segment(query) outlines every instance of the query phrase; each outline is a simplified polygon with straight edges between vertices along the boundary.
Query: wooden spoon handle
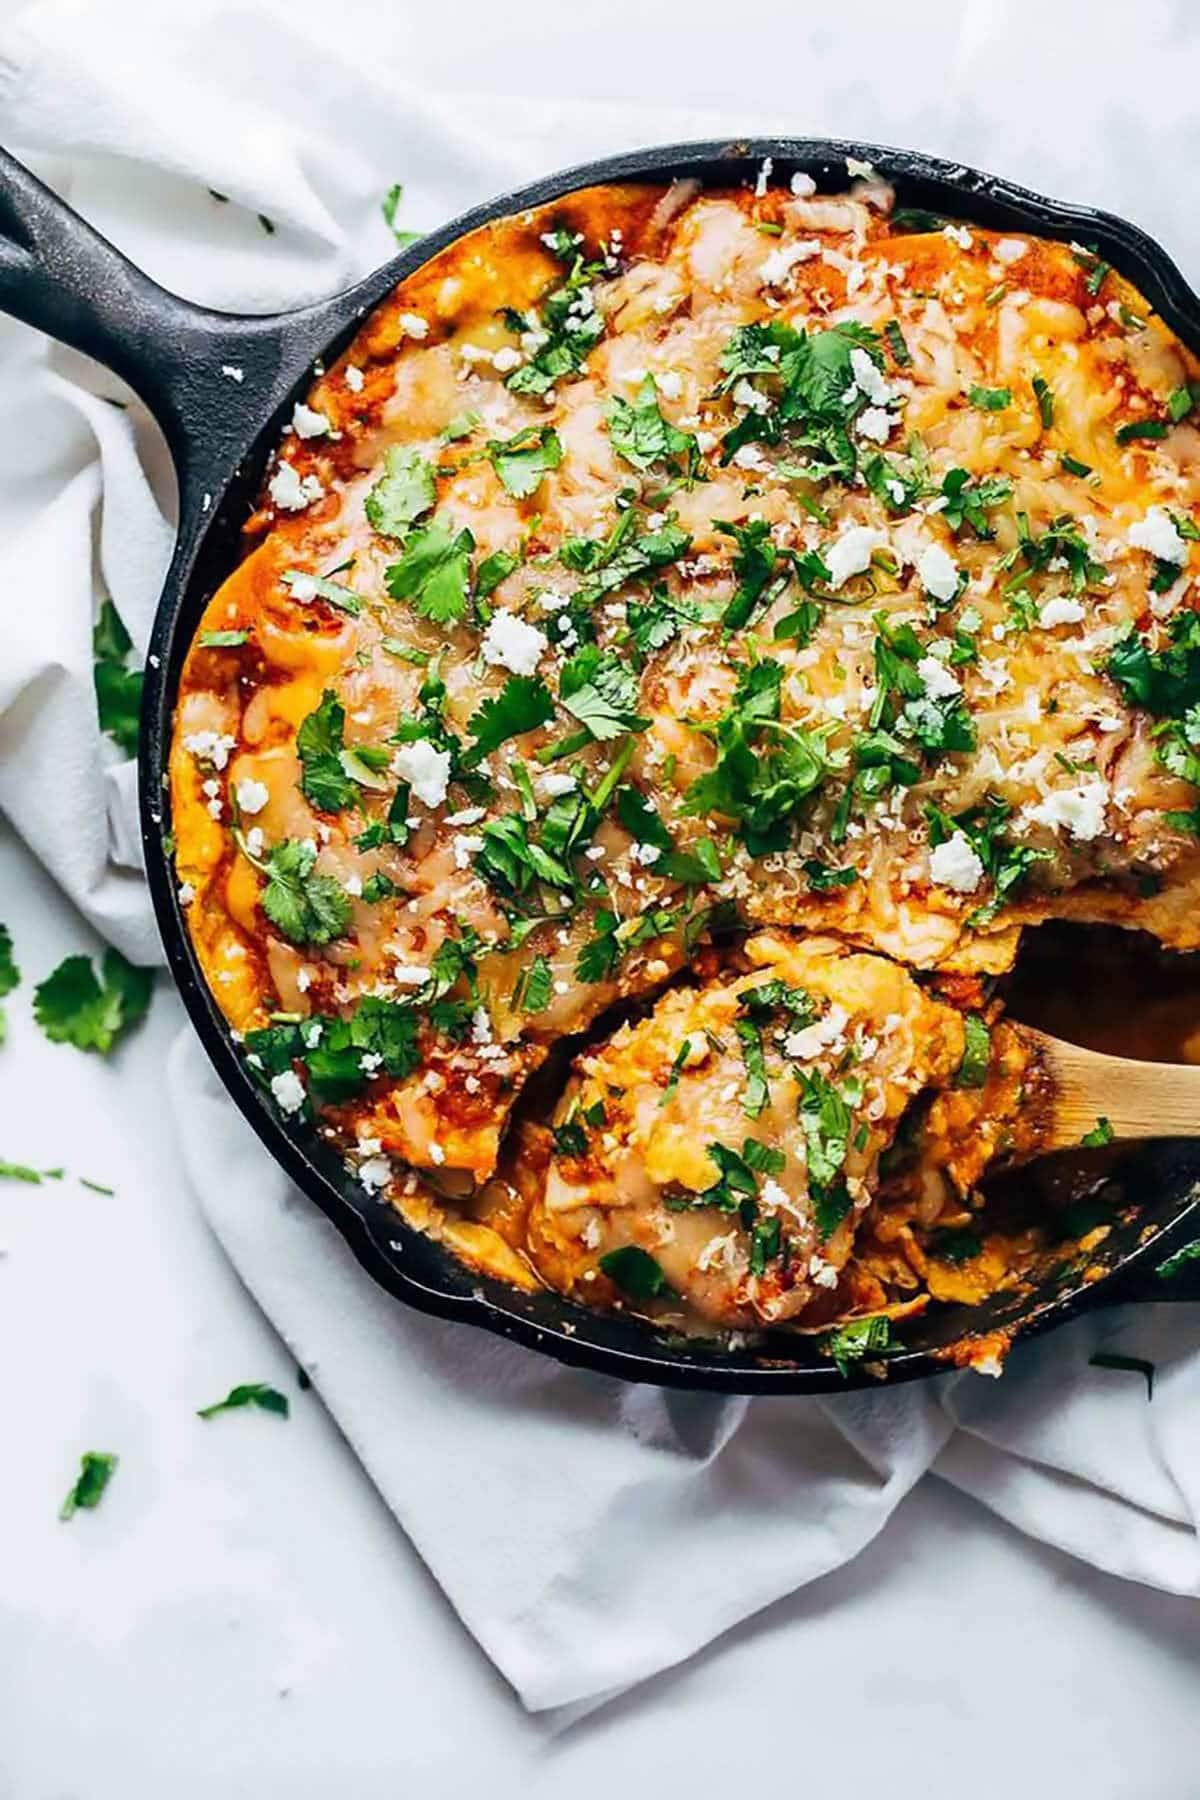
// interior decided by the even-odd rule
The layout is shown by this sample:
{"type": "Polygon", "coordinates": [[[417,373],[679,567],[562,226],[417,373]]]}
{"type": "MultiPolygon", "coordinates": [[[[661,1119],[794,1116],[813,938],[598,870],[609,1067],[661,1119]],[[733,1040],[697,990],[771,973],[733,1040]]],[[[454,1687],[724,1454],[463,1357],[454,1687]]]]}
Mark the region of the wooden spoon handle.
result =
{"type": "Polygon", "coordinates": [[[1021,1036],[1035,1047],[1045,1076],[1044,1118],[1039,1138],[1042,1152],[1079,1145],[1101,1120],[1108,1120],[1113,1140],[1200,1137],[1200,1066],[1152,1063],[1091,1051],[1022,1025],[1021,1036]]]}

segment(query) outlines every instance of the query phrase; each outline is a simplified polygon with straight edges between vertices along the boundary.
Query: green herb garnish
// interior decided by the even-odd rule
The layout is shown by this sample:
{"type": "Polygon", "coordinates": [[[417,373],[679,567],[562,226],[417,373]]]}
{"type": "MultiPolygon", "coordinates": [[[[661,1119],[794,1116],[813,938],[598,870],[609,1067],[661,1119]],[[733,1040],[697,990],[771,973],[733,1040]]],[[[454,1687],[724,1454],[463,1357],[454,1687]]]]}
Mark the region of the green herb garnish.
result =
{"type": "Polygon", "coordinates": [[[225,1412],[251,1407],[260,1409],[284,1418],[289,1417],[289,1402],[287,1397],[274,1387],[259,1382],[234,1386],[224,1399],[197,1411],[197,1416],[207,1419],[225,1412]]]}

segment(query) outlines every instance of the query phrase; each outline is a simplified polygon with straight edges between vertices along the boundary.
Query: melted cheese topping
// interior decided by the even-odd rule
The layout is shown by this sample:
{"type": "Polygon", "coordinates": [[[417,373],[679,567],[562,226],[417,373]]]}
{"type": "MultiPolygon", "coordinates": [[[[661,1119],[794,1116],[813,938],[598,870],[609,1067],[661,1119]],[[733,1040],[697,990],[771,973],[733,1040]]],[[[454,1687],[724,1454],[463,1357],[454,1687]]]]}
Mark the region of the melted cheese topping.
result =
{"type": "MultiPolygon", "coordinates": [[[[282,1112],[321,1115],[360,1177],[477,1264],[576,1291],[607,1243],[639,1245],[660,1214],[658,1188],[712,1180],[703,1145],[683,1134],[699,1170],[644,1164],[654,1193],[616,1209],[551,1169],[543,1192],[497,1183],[475,1217],[462,1198],[495,1175],[514,1098],[557,1041],[585,1030],[613,1001],[654,995],[720,931],[748,925],[832,934],[914,968],[961,975],[1009,966],[1023,924],[1058,914],[1141,925],[1180,948],[1200,945],[1189,685],[1200,690],[1191,579],[1200,443],[1191,415],[1196,362],[1122,278],[1072,246],[962,227],[906,232],[879,183],[835,197],[677,187],[600,188],[479,229],[403,282],[297,408],[248,529],[248,554],[208,605],[183,673],[171,762],[173,822],[189,927],[212,990],[282,1112]],[[598,1207],[602,1238],[568,1255],[561,1218],[598,1207]]],[[[673,1279],[710,1319],[792,1318],[820,1292],[750,1276],[745,1232],[721,1262],[702,1245],[673,1279]]],[[[949,1073],[918,1031],[885,1082],[856,1179],[863,1190],[901,1101],[949,1073]]],[[[666,1136],[691,1087],[681,1078],[663,1118],[625,1122],[624,1169],[666,1136]]],[[[809,992],[858,969],[827,941],[819,954],[766,937],[775,957],[803,956],[809,992]]],[[[677,1033],[691,1008],[737,1009],[738,982],[671,1000],[652,1018],[677,1033]]],[[[901,970],[878,965],[906,996],[900,1014],[933,1005],[901,970]]],[[[597,1053],[616,1067],[644,1046],[637,1029],[597,1053]]],[[[840,1294],[854,1234],[823,1251],[840,1294]]],[[[941,1007],[932,1042],[956,1041],[941,1007]]]]}

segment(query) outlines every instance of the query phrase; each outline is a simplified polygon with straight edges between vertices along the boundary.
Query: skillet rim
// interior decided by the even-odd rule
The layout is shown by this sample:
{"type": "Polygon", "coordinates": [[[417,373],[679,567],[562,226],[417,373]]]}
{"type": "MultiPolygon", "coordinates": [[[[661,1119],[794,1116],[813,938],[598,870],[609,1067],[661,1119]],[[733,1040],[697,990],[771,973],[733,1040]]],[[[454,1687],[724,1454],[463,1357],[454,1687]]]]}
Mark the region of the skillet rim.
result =
{"type": "MultiPolygon", "coordinates": [[[[369,1275],[395,1298],[429,1315],[476,1326],[570,1365],[626,1380],[679,1388],[743,1394],[830,1394],[930,1377],[955,1367],[944,1348],[903,1350],[888,1355],[884,1383],[859,1364],[843,1377],[831,1361],[799,1363],[746,1351],[713,1350],[706,1339],[680,1347],[633,1314],[595,1312],[553,1293],[527,1295],[494,1278],[477,1275],[352,1181],[311,1130],[278,1118],[248,1071],[201,973],[178,898],[172,858],[166,768],[179,675],[205,599],[210,567],[236,554],[239,504],[254,492],[287,409],[310,382],[312,360],[338,353],[366,315],[395,285],[450,244],[493,219],[552,202],[580,188],[626,181],[699,178],[707,185],[735,185],[771,159],[778,180],[804,169],[827,191],[833,178],[845,181],[847,157],[871,163],[907,204],[932,204],[953,217],[1061,238],[1085,236],[1138,285],[1172,329],[1200,353],[1200,301],[1168,253],[1140,228],[1108,212],[1061,202],[973,168],[916,152],[848,140],[770,137],[674,144],[625,152],[570,167],[467,210],[317,309],[254,322],[256,345],[278,325],[278,358],[287,370],[289,329],[297,337],[292,377],[263,401],[260,418],[222,472],[177,452],[181,483],[180,534],[155,619],[146,672],[139,778],[142,836],[147,878],[167,959],[192,1024],[223,1086],[273,1158],[335,1227],[369,1275]]],[[[1200,1162],[1166,1222],[1124,1253],[1101,1278],[1031,1302],[1007,1327],[1014,1343],[1065,1323],[1097,1303],[1122,1298],[1200,1224],[1200,1162]]],[[[238,322],[209,314],[226,333],[238,322]]]]}

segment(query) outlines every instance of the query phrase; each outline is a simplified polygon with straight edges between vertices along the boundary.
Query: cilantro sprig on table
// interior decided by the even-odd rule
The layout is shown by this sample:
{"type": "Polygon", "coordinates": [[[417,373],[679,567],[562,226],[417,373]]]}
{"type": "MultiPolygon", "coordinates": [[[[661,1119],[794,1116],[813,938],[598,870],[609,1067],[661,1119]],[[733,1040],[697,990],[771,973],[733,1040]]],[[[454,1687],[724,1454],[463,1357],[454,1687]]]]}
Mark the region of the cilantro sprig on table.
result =
{"type": "Polygon", "coordinates": [[[49,1040],[106,1055],[146,1016],[153,991],[154,970],[134,967],[113,947],[104,951],[99,974],[88,956],[79,953],[66,958],[34,990],[34,1017],[49,1040]]]}
{"type": "Polygon", "coordinates": [[[111,599],[104,599],[93,633],[93,674],[100,727],[129,756],[136,754],[138,748],[141,703],[144,677],[142,670],[132,670],[126,664],[133,645],[111,599]]]}
{"type": "Polygon", "coordinates": [[[115,1454],[89,1451],[82,1454],[79,1474],[66,1496],[59,1511],[59,1518],[64,1521],[70,1520],[79,1509],[95,1509],[99,1504],[118,1465],[119,1458],[115,1454]]]}
{"type": "Polygon", "coordinates": [[[224,1399],[197,1410],[197,1416],[203,1419],[209,1419],[226,1412],[244,1409],[256,1409],[265,1411],[285,1419],[289,1417],[290,1407],[288,1397],[272,1386],[262,1383],[248,1383],[234,1386],[224,1399]]]}
{"type": "MultiPolygon", "coordinates": [[[[4,998],[18,986],[20,979],[20,972],[15,961],[13,941],[9,929],[0,922],[0,999],[4,998]]],[[[4,1042],[7,1028],[4,1008],[0,1005],[0,1045],[4,1042]]]]}

